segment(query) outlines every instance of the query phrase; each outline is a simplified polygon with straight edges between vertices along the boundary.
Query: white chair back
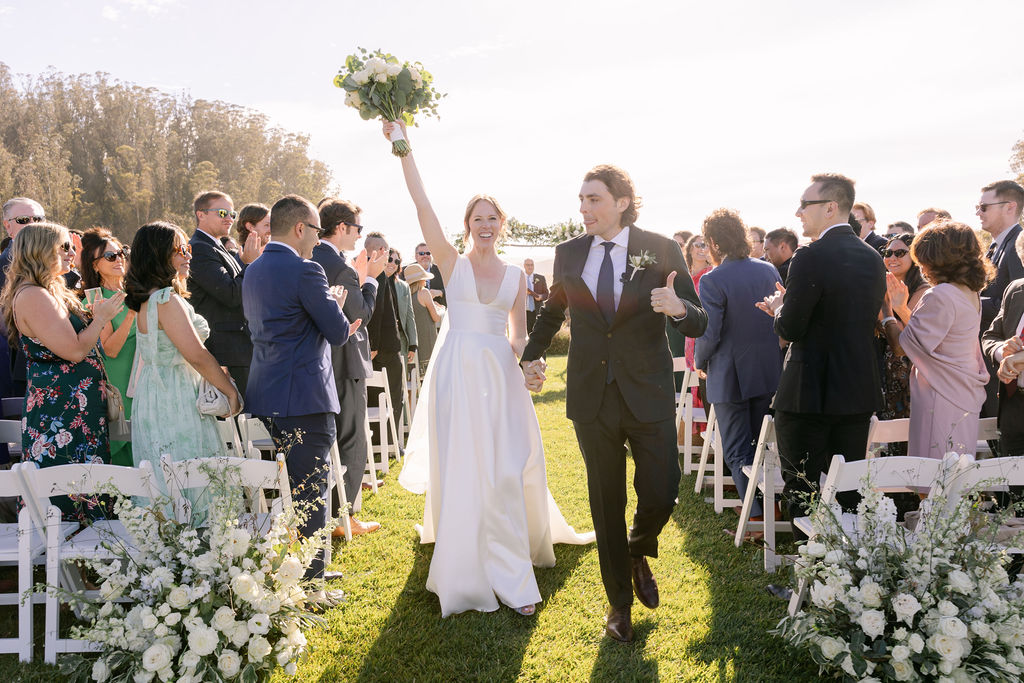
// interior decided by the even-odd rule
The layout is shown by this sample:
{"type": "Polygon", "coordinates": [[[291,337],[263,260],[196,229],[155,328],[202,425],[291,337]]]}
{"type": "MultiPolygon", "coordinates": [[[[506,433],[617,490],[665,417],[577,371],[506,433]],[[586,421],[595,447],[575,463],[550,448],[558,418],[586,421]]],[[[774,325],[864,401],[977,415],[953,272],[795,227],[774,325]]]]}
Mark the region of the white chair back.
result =
{"type": "Polygon", "coordinates": [[[901,488],[928,489],[939,479],[943,469],[943,460],[930,458],[896,456],[849,462],[840,454],[833,456],[821,493],[822,502],[829,504],[835,501],[837,492],[858,490],[867,476],[873,488],[880,489],[901,488]]]}
{"type": "MultiPolygon", "coordinates": [[[[291,506],[291,492],[284,456],[279,454],[274,462],[241,457],[193,458],[174,462],[169,455],[163,454],[160,462],[167,488],[174,505],[176,518],[183,522],[191,517],[191,504],[184,492],[189,489],[204,489],[210,485],[212,472],[222,474],[234,469],[233,476],[238,476],[238,485],[255,493],[252,498],[257,500],[264,490],[272,490],[278,492],[270,511],[276,513],[291,506]]],[[[258,507],[252,512],[259,513],[258,507]]]]}

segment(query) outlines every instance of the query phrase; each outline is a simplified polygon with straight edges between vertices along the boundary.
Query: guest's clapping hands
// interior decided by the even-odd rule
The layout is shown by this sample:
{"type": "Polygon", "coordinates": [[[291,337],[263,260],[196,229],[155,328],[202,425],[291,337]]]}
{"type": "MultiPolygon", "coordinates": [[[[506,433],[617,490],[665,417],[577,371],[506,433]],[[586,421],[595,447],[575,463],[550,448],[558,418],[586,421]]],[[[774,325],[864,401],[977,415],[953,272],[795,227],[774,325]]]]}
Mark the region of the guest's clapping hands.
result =
{"type": "Polygon", "coordinates": [[[531,361],[524,361],[520,364],[524,372],[525,384],[527,389],[536,393],[540,392],[547,375],[543,374],[546,369],[546,364],[542,359],[531,361]]]}
{"type": "Polygon", "coordinates": [[[668,276],[664,287],[655,288],[651,290],[651,304],[654,311],[659,313],[663,313],[672,317],[677,318],[684,316],[686,312],[685,307],[682,301],[677,295],[674,288],[674,281],[677,275],[676,271],[672,271],[668,276]]]}
{"type": "Polygon", "coordinates": [[[762,301],[755,304],[756,307],[767,314],[774,317],[779,309],[782,305],[786,290],[781,283],[776,282],[776,293],[770,296],[766,296],[762,301]]]}
{"type": "Polygon", "coordinates": [[[356,257],[353,264],[358,276],[361,286],[369,278],[376,279],[384,269],[387,263],[388,253],[388,249],[374,250],[368,253],[364,248],[356,257]]]}
{"type": "Polygon", "coordinates": [[[339,307],[342,309],[347,298],[347,291],[342,285],[334,285],[329,288],[329,293],[336,301],[339,307]]]}
{"type": "Polygon", "coordinates": [[[886,273],[886,281],[887,293],[892,310],[897,311],[905,307],[909,299],[909,290],[905,283],[893,273],[886,273]]]}
{"type": "Polygon", "coordinates": [[[259,235],[255,230],[251,230],[248,235],[243,245],[239,256],[243,263],[250,264],[258,258],[262,253],[265,246],[261,244],[259,235]]]}
{"type": "Polygon", "coordinates": [[[110,297],[105,299],[101,298],[95,300],[91,307],[93,317],[102,322],[104,325],[112,321],[114,317],[119,314],[122,309],[126,294],[122,291],[118,291],[110,297]]]}

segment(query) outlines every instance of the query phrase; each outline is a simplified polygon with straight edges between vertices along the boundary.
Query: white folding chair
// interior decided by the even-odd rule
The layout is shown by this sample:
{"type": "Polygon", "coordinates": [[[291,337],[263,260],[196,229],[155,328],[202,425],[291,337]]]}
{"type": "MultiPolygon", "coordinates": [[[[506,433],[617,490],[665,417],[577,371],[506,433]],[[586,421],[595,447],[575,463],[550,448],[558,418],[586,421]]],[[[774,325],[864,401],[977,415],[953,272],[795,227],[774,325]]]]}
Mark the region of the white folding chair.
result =
{"type": "Polygon", "coordinates": [[[226,452],[231,456],[236,457],[245,457],[245,452],[242,447],[242,443],[237,426],[236,420],[232,418],[221,420],[216,420],[218,431],[221,441],[226,448],[226,452]]]}
{"type": "Polygon", "coordinates": [[[269,459],[273,459],[275,448],[271,435],[261,420],[248,414],[240,414],[237,419],[240,437],[245,447],[245,457],[254,457],[253,449],[258,457],[265,457],[269,459]]]}
{"type": "Polygon", "coordinates": [[[680,391],[677,397],[677,404],[675,424],[677,436],[681,425],[684,425],[683,444],[677,444],[679,451],[683,457],[683,474],[690,475],[695,469],[694,455],[702,454],[702,449],[696,449],[693,445],[693,422],[707,424],[708,419],[705,407],[698,408],[694,407],[692,388],[699,386],[699,377],[695,371],[690,371],[685,364],[685,358],[673,358],[673,368],[674,372],[684,371],[684,379],[680,391]]]}
{"type": "MultiPolygon", "coordinates": [[[[873,487],[882,490],[928,490],[947,473],[953,473],[959,465],[959,458],[948,458],[940,459],[900,456],[883,457],[847,462],[843,456],[838,454],[833,456],[820,496],[820,505],[827,507],[835,502],[838,492],[858,491],[867,476],[873,487]]],[[[855,542],[858,534],[856,513],[844,512],[835,520],[845,535],[855,542]]],[[[810,540],[825,530],[817,528],[812,517],[806,516],[793,519],[794,527],[800,529],[810,540]]],[[[791,598],[788,611],[793,616],[798,611],[807,591],[806,580],[801,580],[791,598]]]]}
{"type": "MultiPolygon", "coordinates": [[[[347,467],[340,464],[340,453],[336,441],[331,445],[330,456],[330,476],[329,487],[333,487],[342,519],[346,540],[351,541],[352,536],[350,515],[352,511],[348,509],[349,505],[344,484],[344,476],[347,471],[347,467]]],[[[330,488],[327,496],[330,498],[330,488]]]]}
{"type": "Polygon", "coordinates": [[[44,661],[53,665],[59,653],[95,651],[98,645],[89,641],[60,637],[60,589],[72,592],[82,591],[87,597],[97,597],[97,591],[86,591],[78,571],[65,563],[81,560],[116,559],[106,545],[119,545],[130,553],[136,544],[121,522],[116,520],[96,520],[70,537],[66,536],[67,524],[61,521],[61,510],[50,503],[49,496],[104,494],[113,485],[122,495],[148,498],[157,497],[149,463],[144,461],[138,468],[101,464],[69,464],[37,469],[34,463],[24,463],[17,471],[26,507],[32,506],[31,517],[45,509],[46,553],[46,584],[51,587],[45,598],[44,661]]]}
{"type": "Polygon", "coordinates": [[[976,453],[976,459],[991,458],[993,454],[988,441],[998,441],[1000,437],[1000,433],[997,424],[997,417],[989,417],[987,418],[981,418],[979,422],[979,432],[976,453]]]}
{"type": "Polygon", "coordinates": [[[869,426],[868,445],[866,457],[871,458],[875,457],[884,450],[887,445],[894,443],[908,443],[910,418],[899,418],[888,420],[879,420],[877,416],[872,415],[869,426]]]}
{"type": "MultiPolygon", "coordinates": [[[[972,490],[991,493],[1008,491],[1010,487],[1024,487],[1024,456],[989,458],[979,461],[966,454],[961,457],[960,466],[948,495],[950,503],[972,490]]],[[[1013,545],[1005,548],[1006,552],[1012,554],[1024,554],[1024,548],[1013,545]]]]}
{"type": "Polygon", "coordinates": [[[736,547],[740,547],[747,531],[764,530],[764,568],[766,572],[774,572],[782,562],[777,552],[777,532],[792,533],[791,522],[776,519],[775,496],[782,493],[784,486],[779,455],[777,447],[773,416],[767,414],[763,420],[752,465],[742,467],[749,480],[734,541],[736,547]],[[757,491],[762,493],[764,521],[750,521],[750,514],[757,491]]]}
{"type": "Polygon", "coordinates": [[[367,412],[367,421],[376,423],[378,427],[380,446],[374,446],[368,437],[368,446],[370,450],[370,458],[375,462],[371,470],[377,468],[375,455],[379,453],[381,457],[379,468],[382,473],[387,474],[389,470],[389,460],[392,453],[397,461],[401,461],[398,426],[395,424],[393,408],[390,397],[389,382],[386,369],[375,370],[371,378],[367,379],[366,384],[367,388],[378,388],[383,389],[378,396],[377,406],[368,405],[367,412]]]}
{"type": "Polygon", "coordinates": [[[713,489],[713,495],[704,500],[712,504],[716,513],[721,514],[726,507],[735,508],[741,507],[744,502],[737,497],[727,498],[725,494],[725,485],[735,485],[733,477],[724,473],[725,465],[724,452],[713,404],[708,413],[708,427],[704,434],[704,445],[701,452],[701,459],[698,467],[695,490],[698,494],[704,487],[711,485],[713,489]],[[714,457],[712,465],[713,474],[709,476],[705,475],[712,448],[714,457]]]}

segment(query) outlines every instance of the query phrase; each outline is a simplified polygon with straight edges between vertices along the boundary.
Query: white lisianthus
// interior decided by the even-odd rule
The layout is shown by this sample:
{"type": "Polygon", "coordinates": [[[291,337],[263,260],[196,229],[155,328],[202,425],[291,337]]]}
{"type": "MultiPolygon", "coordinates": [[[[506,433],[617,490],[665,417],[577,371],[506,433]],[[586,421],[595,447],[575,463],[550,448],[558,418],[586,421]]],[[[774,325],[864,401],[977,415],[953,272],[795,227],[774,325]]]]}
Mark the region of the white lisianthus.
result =
{"type": "Polygon", "coordinates": [[[822,655],[826,660],[831,661],[842,652],[843,652],[847,649],[836,639],[828,636],[821,638],[818,643],[822,655]]]}
{"type": "Polygon", "coordinates": [[[294,584],[302,577],[304,570],[299,559],[292,555],[288,555],[283,561],[276,574],[276,578],[279,583],[284,586],[289,586],[294,584]]]}
{"type": "Polygon", "coordinates": [[[858,622],[865,635],[872,639],[883,635],[886,625],[886,621],[884,613],[878,610],[865,610],[861,615],[858,622]]]}
{"type": "Polygon", "coordinates": [[[914,665],[909,661],[905,659],[897,660],[893,659],[890,663],[894,671],[894,679],[898,681],[907,681],[911,680],[914,673],[914,665]]]}
{"type": "Polygon", "coordinates": [[[218,634],[214,629],[204,626],[200,626],[191,631],[188,636],[188,643],[191,650],[202,657],[211,654],[216,648],[219,642],[219,638],[218,634]]]}
{"type": "Polygon", "coordinates": [[[845,553],[841,550],[829,550],[824,556],[822,561],[826,564],[840,564],[845,558],[845,553]]]}
{"type": "Polygon", "coordinates": [[[378,73],[374,76],[374,80],[380,83],[382,83],[386,82],[388,78],[386,73],[378,73]]]}
{"type": "Polygon", "coordinates": [[[943,660],[958,661],[963,657],[963,648],[960,639],[951,637],[940,633],[936,633],[929,638],[927,642],[930,649],[938,654],[943,660]]]}
{"type": "Polygon", "coordinates": [[[235,611],[230,606],[225,605],[218,608],[211,619],[211,626],[217,630],[225,633],[235,624],[235,611]]]}
{"type": "Polygon", "coordinates": [[[287,636],[286,642],[290,645],[297,648],[303,648],[307,645],[307,640],[301,630],[296,629],[287,636]]]}
{"type": "Polygon", "coordinates": [[[914,653],[919,654],[922,652],[925,646],[925,642],[921,635],[917,633],[913,633],[909,636],[907,644],[914,653]]]}
{"type": "Polygon", "coordinates": [[[891,649],[891,656],[893,660],[909,660],[912,654],[910,648],[904,645],[897,645],[891,649]]]}
{"type": "Polygon", "coordinates": [[[944,634],[954,638],[962,639],[968,637],[968,631],[967,627],[961,620],[956,617],[943,617],[939,622],[939,630],[944,634]]]}
{"type": "Polygon", "coordinates": [[[217,665],[220,672],[225,676],[229,678],[235,676],[239,672],[241,664],[241,658],[238,653],[229,649],[225,649],[221,653],[217,661],[217,665]]]}
{"type": "Polygon", "coordinates": [[[265,635],[269,630],[271,623],[270,618],[267,614],[259,613],[252,616],[247,623],[247,627],[250,633],[258,635],[265,635]]]}
{"type": "Polygon", "coordinates": [[[156,672],[166,668],[171,663],[172,653],[169,647],[160,643],[155,643],[145,650],[142,656],[142,664],[144,669],[152,672],[156,672]]]}
{"type": "Polygon", "coordinates": [[[167,602],[173,609],[178,610],[186,608],[191,603],[191,596],[188,588],[180,585],[171,589],[167,596],[167,602]]]}
{"type": "Polygon", "coordinates": [[[277,653],[276,657],[276,661],[279,666],[285,666],[292,658],[293,653],[291,647],[286,647],[277,653]]]}
{"type": "Polygon", "coordinates": [[[105,659],[101,657],[102,658],[97,659],[92,668],[91,674],[94,681],[101,682],[106,681],[110,674],[110,671],[105,659]]]}
{"type": "Polygon", "coordinates": [[[947,579],[952,590],[965,595],[970,594],[974,589],[974,583],[970,576],[961,570],[957,569],[952,571],[948,574],[947,579]]]}
{"type": "Polygon", "coordinates": [[[248,550],[251,537],[246,530],[237,528],[233,530],[225,541],[224,549],[226,553],[233,557],[242,557],[248,550]]]}
{"type": "Polygon", "coordinates": [[[388,64],[386,68],[386,72],[389,77],[397,76],[401,71],[402,67],[397,64],[388,64]]]}
{"type": "Polygon", "coordinates": [[[240,573],[231,580],[231,588],[239,598],[248,601],[255,599],[258,595],[259,591],[259,586],[250,574],[246,573],[240,573]]]}
{"type": "Polygon", "coordinates": [[[281,605],[281,601],[275,594],[271,593],[264,596],[258,603],[258,609],[267,614],[276,614],[280,609],[281,605]]]}
{"type": "Polygon", "coordinates": [[[159,624],[154,630],[154,634],[157,638],[161,638],[167,636],[169,632],[169,627],[165,624],[159,624]]]}
{"type": "Polygon", "coordinates": [[[262,636],[256,635],[249,642],[247,652],[251,661],[262,661],[272,651],[272,647],[267,639],[262,636]]]}
{"type": "Polygon", "coordinates": [[[369,75],[368,71],[364,68],[352,74],[352,78],[354,82],[358,85],[363,85],[367,83],[369,79],[369,75]]]}
{"type": "Polygon", "coordinates": [[[133,683],[151,683],[154,676],[154,672],[141,671],[134,673],[133,679],[133,683]]]}
{"type": "Polygon", "coordinates": [[[861,595],[864,605],[868,607],[876,608],[882,605],[882,590],[878,583],[873,582],[869,582],[861,585],[861,595]]]}
{"type": "Polygon", "coordinates": [[[992,634],[992,630],[988,624],[983,621],[977,620],[970,623],[970,631],[982,639],[987,639],[990,634],[992,634]]]}

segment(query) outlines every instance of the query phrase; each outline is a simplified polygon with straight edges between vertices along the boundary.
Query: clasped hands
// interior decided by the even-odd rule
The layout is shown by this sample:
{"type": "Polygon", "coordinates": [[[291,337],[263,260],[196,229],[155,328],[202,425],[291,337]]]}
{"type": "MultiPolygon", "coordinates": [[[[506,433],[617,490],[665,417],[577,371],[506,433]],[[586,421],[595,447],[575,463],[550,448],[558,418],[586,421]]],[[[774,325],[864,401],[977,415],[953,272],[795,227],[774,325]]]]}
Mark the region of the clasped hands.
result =
{"type": "Polygon", "coordinates": [[[754,303],[758,309],[771,316],[774,317],[778,311],[782,306],[784,297],[787,289],[780,283],[776,282],[776,292],[770,296],[764,297],[763,301],[754,303]]]}
{"type": "Polygon", "coordinates": [[[530,361],[521,361],[521,365],[524,375],[526,388],[531,391],[537,393],[541,391],[543,384],[546,379],[545,371],[546,369],[546,363],[541,359],[530,361]]]}
{"type": "Polygon", "coordinates": [[[1001,349],[1003,358],[997,372],[997,376],[1002,383],[1011,383],[1017,380],[1024,368],[1024,346],[1020,337],[1014,336],[1005,341],[1001,349]]]}

